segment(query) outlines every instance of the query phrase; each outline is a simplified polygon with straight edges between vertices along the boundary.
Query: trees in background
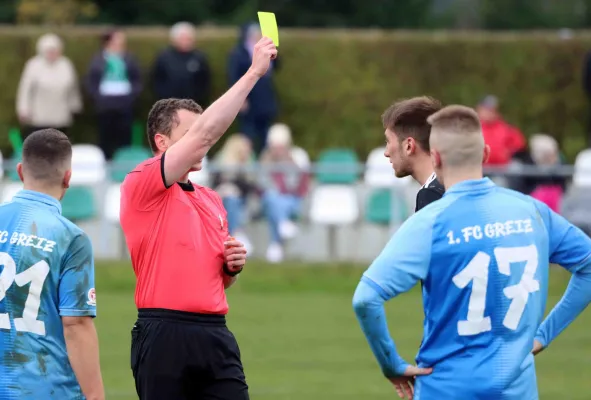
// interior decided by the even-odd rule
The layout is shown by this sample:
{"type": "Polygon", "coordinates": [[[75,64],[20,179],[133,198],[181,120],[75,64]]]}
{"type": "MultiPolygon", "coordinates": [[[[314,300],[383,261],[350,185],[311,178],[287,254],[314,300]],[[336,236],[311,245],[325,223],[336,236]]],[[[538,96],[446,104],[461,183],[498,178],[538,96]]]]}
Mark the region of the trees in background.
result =
{"type": "Polygon", "coordinates": [[[188,20],[198,24],[235,25],[256,17],[256,11],[260,10],[276,12],[281,27],[367,27],[408,29],[435,28],[530,29],[557,28],[580,28],[591,27],[591,0],[337,0],[125,0],[1,0],[0,5],[0,23],[68,24],[79,23],[128,25],[169,25],[180,20],[188,20]]]}

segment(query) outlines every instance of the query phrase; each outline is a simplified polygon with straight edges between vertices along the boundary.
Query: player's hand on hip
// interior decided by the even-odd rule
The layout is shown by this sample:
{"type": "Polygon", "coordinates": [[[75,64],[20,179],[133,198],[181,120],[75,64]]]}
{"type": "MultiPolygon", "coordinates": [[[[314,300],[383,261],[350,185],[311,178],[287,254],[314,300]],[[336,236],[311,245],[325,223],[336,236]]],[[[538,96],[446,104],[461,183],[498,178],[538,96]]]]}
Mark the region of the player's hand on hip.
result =
{"type": "Polygon", "coordinates": [[[271,61],[276,58],[277,54],[277,49],[272,40],[267,37],[263,37],[257,43],[254,48],[252,60],[252,64],[250,69],[259,77],[264,76],[269,68],[271,61]]]}
{"type": "Polygon", "coordinates": [[[534,340],[533,348],[532,350],[532,354],[535,356],[544,350],[544,346],[538,340],[534,340]]]}
{"type": "Polygon", "coordinates": [[[235,272],[241,270],[244,266],[246,262],[246,257],[247,253],[243,243],[232,238],[225,242],[224,259],[226,264],[228,268],[231,272],[235,272]]]}
{"type": "Polygon", "coordinates": [[[387,378],[394,386],[399,397],[405,399],[412,400],[414,395],[414,382],[416,377],[419,376],[428,375],[432,373],[432,368],[419,368],[419,367],[410,365],[406,369],[403,375],[395,377],[387,378]]]}

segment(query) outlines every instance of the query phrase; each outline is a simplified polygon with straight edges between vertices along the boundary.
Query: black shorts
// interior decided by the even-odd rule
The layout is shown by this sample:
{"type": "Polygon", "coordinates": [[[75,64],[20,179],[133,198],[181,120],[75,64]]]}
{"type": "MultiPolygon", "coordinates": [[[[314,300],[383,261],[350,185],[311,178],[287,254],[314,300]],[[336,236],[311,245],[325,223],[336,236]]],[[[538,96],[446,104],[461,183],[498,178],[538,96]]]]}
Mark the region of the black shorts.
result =
{"type": "Polygon", "coordinates": [[[138,315],[138,319],[132,330],[131,364],[137,392],[140,400],[183,400],[187,399],[220,400],[248,400],[249,396],[238,345],[233,335],[226,326],[224,315],[209,315],[159,309],[140,309],[138,315]]]}

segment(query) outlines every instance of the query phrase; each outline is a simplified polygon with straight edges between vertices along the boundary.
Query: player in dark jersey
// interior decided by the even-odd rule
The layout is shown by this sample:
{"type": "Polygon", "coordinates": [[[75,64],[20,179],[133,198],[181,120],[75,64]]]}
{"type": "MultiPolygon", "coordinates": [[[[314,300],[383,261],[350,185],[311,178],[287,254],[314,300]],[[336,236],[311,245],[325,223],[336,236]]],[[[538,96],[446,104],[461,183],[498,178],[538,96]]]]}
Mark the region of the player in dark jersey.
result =
{"type": "Polygon", "coordinates": [[[390,161],[397,177],[402,178],[410,175],[423,187],[417,192],[415,212],[442,197],[445,191],[443,186],[438,180],[434,172],[430,156],[429,140],[431,127],[427,122],[427,118],[442,108],[441,103],[434,98],[423,96],[402,100],[394,103],[386,110],[382,116],[383,125],[385,129],[386,143],[385,155],[390,161]]]}

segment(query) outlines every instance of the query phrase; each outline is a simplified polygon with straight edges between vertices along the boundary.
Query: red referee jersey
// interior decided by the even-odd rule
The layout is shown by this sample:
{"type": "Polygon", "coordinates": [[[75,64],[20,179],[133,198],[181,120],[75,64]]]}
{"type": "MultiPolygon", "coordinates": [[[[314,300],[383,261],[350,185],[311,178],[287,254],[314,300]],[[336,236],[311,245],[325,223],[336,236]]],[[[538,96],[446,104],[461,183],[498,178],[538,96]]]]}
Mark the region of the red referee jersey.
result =
{"type": "Polygon", "coordinates": [[[224,242],[228,237],[226,213],[219,196],[212,189],[188,184],[177,183],[166,189],[163,166],[165,154],[143,161],[126,177],[121,187],[121,202],[120,219],[137,279],[135,299],[137,308],[158,308],[210,314],[227,314],[228,308],[224,287],[223,259],[224,242]]]}

